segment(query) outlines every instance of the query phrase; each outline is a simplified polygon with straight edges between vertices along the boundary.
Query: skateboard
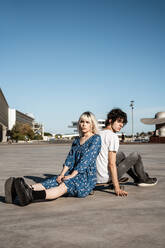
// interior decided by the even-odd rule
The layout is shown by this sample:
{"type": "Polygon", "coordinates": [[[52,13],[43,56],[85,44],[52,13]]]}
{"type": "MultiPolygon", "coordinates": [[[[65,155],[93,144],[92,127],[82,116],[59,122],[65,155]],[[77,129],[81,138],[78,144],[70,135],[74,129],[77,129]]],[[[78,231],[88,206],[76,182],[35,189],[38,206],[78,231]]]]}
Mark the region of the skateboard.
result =
{"type": "MultiPolygon", "coordinates": [[[[114,186],[111,180],[110,182],[106,183],[98,183],[96,184],[96,188],[100,188],[102,189],[107,188],[113,190],[114,190],[114,186]]],[[[122,190],[125,190],[124,184],[128,182],[129,180],[129,178],[128,177],[124,177],[120,179],[119,180],[120,189],[122,190]]],[[[92,190],[89,195],[94,195],[94,190],[92,190]]]]}
{"type": "MultiPolygon", "coordinates": [[[[100,183],[96,184],[96,187],[100,187],[112,189],[113,191],[114,188],[114,186],[111,180],[110,182],[106,183],[100,183]]],[[[128,177],[124,177],[120,179],[119,180],[120,189],[124,190],[125,186],[124,188],[124,184],[128,182],[129,180],[129,178],[128,177]]]]}
{"type": "MultiPolygon", "coordinates": [[[[124,184],[129,181],[129,178],[128,177],[124,177],[120,179],[119,180],[119,185],[121,190],[125,190],[125,188],[124,184]]],[[[114,189],[114,186],[112,182],[109,183],[109,188],[112,189],[114,189]]]]}

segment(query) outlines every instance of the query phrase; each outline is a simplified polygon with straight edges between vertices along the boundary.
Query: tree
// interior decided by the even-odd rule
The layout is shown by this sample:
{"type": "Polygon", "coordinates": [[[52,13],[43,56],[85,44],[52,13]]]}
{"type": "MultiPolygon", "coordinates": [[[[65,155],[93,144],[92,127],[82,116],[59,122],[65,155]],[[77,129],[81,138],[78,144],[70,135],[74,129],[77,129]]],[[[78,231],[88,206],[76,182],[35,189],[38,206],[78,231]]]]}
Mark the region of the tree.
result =
{"type": "Polygon", "coordinates": [[[148,130],[148,134],[147,132],[148,136],[152,136],[153,134],[153,132],[149,131],[148,130]]]}
{"type": "Polygon", "coordinates": [[[62,139],[62,135],[60,134],[56,134],[55,137],[57,139],[62,139]]]}
{"type": "Polygon", "coordinates": [[[34,139],[34,135],[35,135],[33,130],[31,126],[28,124],[22,124],[21,127],[21,133],[26,137],[24,138],[29,140],[30,139],[34,139]]]}
{"type": "Polygon", "coordinates": [[[35,134],[34,139],[35,140],[43,140],[43,139],[42,135],[39,134],[35,134]]]}
{"type": "Polygon", "coordinates": [[[52,138],[52,134],[48,132],[44,132],[44,136],[51,136],[52,138]]]}
{"type": "Polygon", "coordinates": [[[136,137],[139,137],[140,135],[138,131],[136,134],[136,137]]]}
{"type": "Polygon", "coordinates": [[[34,135],[34,131],[33,131],[31,126],[29,124],[25,124],[18,122],[13,126],[13,127],[11,131],[11,137],[12,139],[17,141],[20,140],[25,140],[34,139],[35,133],[34,135]]]}

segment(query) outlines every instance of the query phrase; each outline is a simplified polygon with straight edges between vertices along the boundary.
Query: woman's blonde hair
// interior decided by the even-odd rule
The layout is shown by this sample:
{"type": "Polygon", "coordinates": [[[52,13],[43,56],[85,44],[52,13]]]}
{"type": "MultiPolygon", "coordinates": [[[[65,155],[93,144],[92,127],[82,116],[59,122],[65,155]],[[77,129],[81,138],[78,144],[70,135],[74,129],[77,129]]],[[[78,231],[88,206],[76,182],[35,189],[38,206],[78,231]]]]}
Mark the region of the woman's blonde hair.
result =
{"type": "Polygon", "coordinates": [[[82,136],[82,132],[80,127],[80,123],[82,119],[87,119],[91,122],[92,126],[92,133],[94,134],[98,134],[99,132],[98,128],[98,124],[96,118],[94,114],[88,111],[87,111],[83,113],[82,113],[78,121],[77,127],[78,129],[79,135],[82,136]]]}

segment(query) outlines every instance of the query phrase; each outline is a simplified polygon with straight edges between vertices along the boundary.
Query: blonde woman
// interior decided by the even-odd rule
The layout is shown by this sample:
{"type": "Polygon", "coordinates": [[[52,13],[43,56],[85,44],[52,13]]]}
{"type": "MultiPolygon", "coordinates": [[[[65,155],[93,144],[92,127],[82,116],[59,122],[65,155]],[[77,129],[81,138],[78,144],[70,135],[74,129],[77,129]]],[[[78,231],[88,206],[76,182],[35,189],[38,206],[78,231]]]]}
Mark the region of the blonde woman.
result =
{"type": "Polygon", "coordinates": [[[66,159],[61,172],[60,175],[45,180],[41,183],[35,184],[30,187],[30,186],[26,184],[23,178],[16,178],[16,179],[12,177],[7,180],[5,186],[6,202],[13,202],[15,195],[17,196],[20,204],[22,206],[28,205],[32,202],[39,200],[52,200],[57,198],[67,193],[69,196],[82,197],[86,197],[94,188],[96,184],[96,159],[100,151],[101,145],[101,139],[98,134],[97,122],[94,115],[90,112],[84,112],[80,117],[78,123],[79,137],[74,140],[70,151],[66,159]]]}

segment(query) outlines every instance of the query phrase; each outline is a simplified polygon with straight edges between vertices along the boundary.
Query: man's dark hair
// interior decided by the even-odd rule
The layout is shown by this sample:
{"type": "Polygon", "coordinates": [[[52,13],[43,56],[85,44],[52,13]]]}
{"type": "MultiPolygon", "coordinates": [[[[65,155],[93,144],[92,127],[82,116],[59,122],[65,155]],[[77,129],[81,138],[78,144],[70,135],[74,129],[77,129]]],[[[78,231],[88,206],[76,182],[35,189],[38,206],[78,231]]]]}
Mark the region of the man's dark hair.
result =
{"type": "Polygon", "coordinates": [[[110,124],[109,121],[111,118],[113,124],[117,119],[121,119],[123,120],[123,124],[126,125],[127,123],[127,114],[120,109],[118,108],[114,108],[116,109],[112,109],[107,115],[107,118],[105,122],[105,126],[108,126],[110,124]]]}

